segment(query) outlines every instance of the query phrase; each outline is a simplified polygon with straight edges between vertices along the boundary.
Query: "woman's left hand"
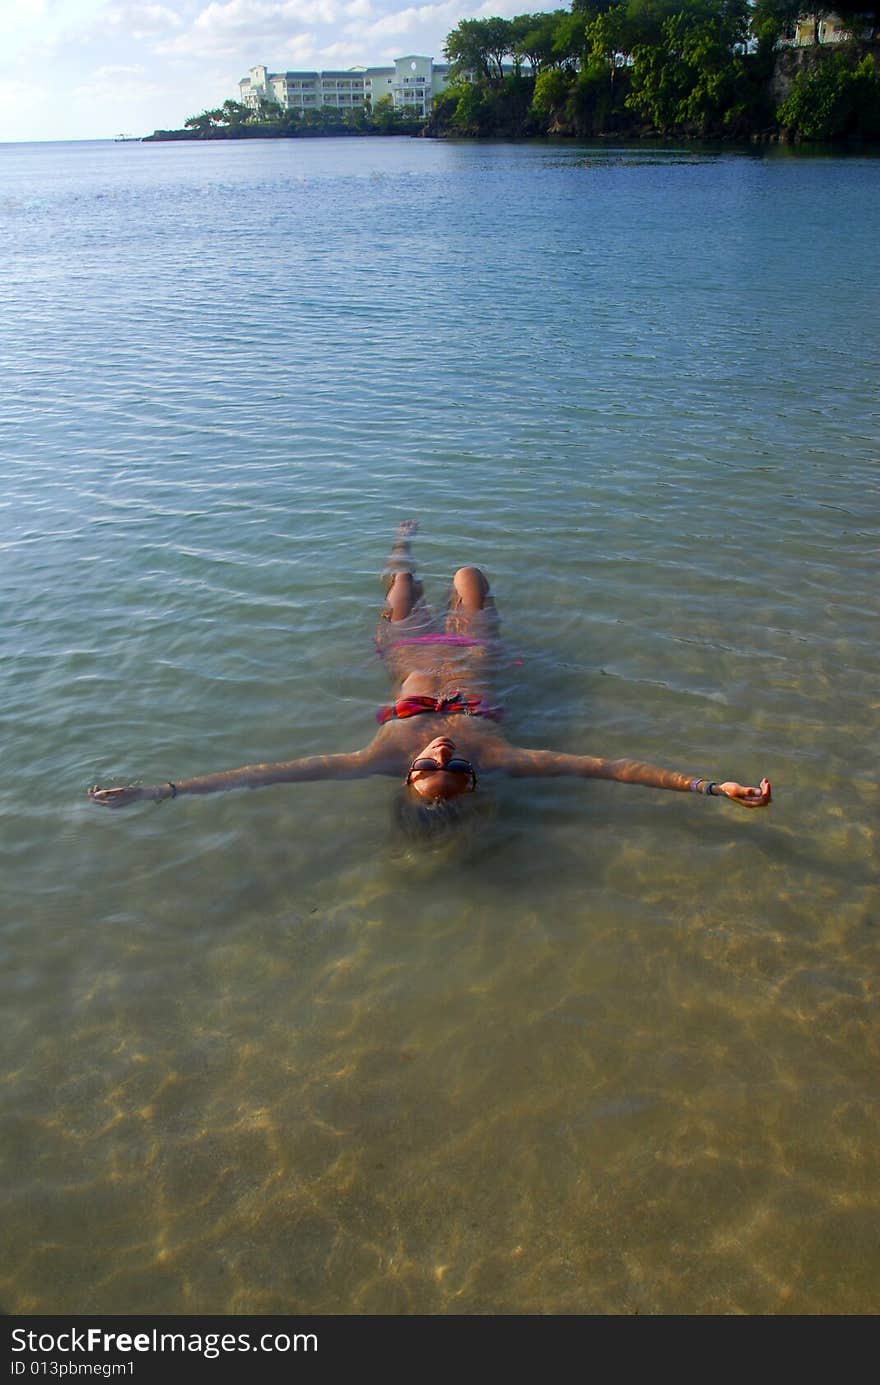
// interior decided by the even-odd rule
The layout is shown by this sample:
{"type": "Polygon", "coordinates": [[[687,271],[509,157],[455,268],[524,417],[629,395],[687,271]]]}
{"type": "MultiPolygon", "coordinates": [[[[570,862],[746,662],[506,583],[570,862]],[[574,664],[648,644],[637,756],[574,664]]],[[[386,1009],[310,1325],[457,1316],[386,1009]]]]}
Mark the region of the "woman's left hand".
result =
{"type": "Polygon", "coordinates": [[[142,786],[134,785],[103,789],[96,785],[88,789],[88,797],[93,803],[114,809],[126,806],[140,801],[149,796],[142,786]]]}
{"type": "Polygon", "coordinates": [[[758,787],[751,786],[747,787],[733,781],[727,781],[716,786],[723,795],[744,807],[756,807],[768,805],[771,800],[771,786],[768,778],[763,778],[758,787]]]}

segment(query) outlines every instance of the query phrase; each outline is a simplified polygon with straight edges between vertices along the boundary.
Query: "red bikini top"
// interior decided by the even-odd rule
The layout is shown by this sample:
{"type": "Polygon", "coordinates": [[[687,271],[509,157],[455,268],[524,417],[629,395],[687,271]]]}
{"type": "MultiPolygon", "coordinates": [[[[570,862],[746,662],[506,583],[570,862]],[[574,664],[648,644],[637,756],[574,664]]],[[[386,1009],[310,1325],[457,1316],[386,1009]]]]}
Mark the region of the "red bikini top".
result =
{"type": "Polygon", "coordinates": [[[410,696],[399,699],[396,703],[380,708],[376,715],[377,722],[381,725],[393,719],[402,719],[426,713],[445,715],[462,714],[472,716],[480,716],[500,720],[503,710],[499,707],[491,707],[478,697],[464,697],[457,691],[447,697],[434,698],[429,696],[410,696]]]}

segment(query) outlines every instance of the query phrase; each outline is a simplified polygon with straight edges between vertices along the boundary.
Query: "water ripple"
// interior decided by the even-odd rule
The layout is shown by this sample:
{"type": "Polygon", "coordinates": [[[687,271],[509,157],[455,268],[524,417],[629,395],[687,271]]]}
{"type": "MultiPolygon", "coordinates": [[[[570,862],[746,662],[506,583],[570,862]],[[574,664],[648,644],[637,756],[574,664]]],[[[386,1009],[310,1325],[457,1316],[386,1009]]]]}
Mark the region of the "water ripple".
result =
{"type": "Polygon", "coordinates": [[[873,161],[749,153],[351,140],[241,146],[0,146],[7,272],[0,281],[0,554],[9,614],[3,636],[5,905],[0,939],[6,1049],[0,1120],[8,1168],[0,1294],[8,1312],[871,1312],[876,1278],[876,826],[869,746],[876,703],[877,326],[878,189],[873,161]],[[507,785],[460,853],[415,853],[394,838],[387,783],[317,784],[100,815],[84,801],[88,783],[161,778],[363,744],[387,690],[371,645],[385,548],[398,518],[420,516],[419,557],[429,594],[439,601],[461,562],[483,564],[497,594],[508,655],[500,683],[511,738],[775,784],[770,813],[600,783],[507,785]]]}

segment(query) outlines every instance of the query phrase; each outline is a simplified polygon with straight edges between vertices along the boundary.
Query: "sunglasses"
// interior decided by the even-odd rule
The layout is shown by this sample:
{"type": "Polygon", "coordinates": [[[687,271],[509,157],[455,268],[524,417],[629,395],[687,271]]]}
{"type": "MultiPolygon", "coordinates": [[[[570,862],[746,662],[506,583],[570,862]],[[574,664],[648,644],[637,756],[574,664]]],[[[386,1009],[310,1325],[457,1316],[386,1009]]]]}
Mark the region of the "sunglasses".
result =
{"type": "Polygon", "coordinates": [[[413,773],[419,771],[437,771],[446,770],[455,773],[463,773],[471,776],[471,792],[476,788],[477,777],[473,765],[464,758],[452,758],[444,764],[430,757],[420,757],[413,761],[406,779],[407,786],[411,783],[413,773]]]}

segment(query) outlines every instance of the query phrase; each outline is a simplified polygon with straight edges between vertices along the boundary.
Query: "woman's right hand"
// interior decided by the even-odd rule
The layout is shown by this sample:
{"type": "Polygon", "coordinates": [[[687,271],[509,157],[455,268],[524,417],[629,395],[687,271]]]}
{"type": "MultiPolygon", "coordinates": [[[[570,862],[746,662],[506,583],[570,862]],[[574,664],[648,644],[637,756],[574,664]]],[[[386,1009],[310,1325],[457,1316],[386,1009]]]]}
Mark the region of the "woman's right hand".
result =
{"type": "Polygon", "coordinates": [[[771,786],[768,778],[763,778],[758,786],[743,786],[732,780],[717,784],[717,788],[722,795],[744,807],[756,807],[765,806],[771,802],[771,786]]]}
{"type": "Polygon", "coordinates": [[[93,802],[102,806],[112,808],[120,808],[142,800],[149,796],[142,786],[134,785],[103,789],[96,785],[88,790],[88,798],[93,802]]]}

